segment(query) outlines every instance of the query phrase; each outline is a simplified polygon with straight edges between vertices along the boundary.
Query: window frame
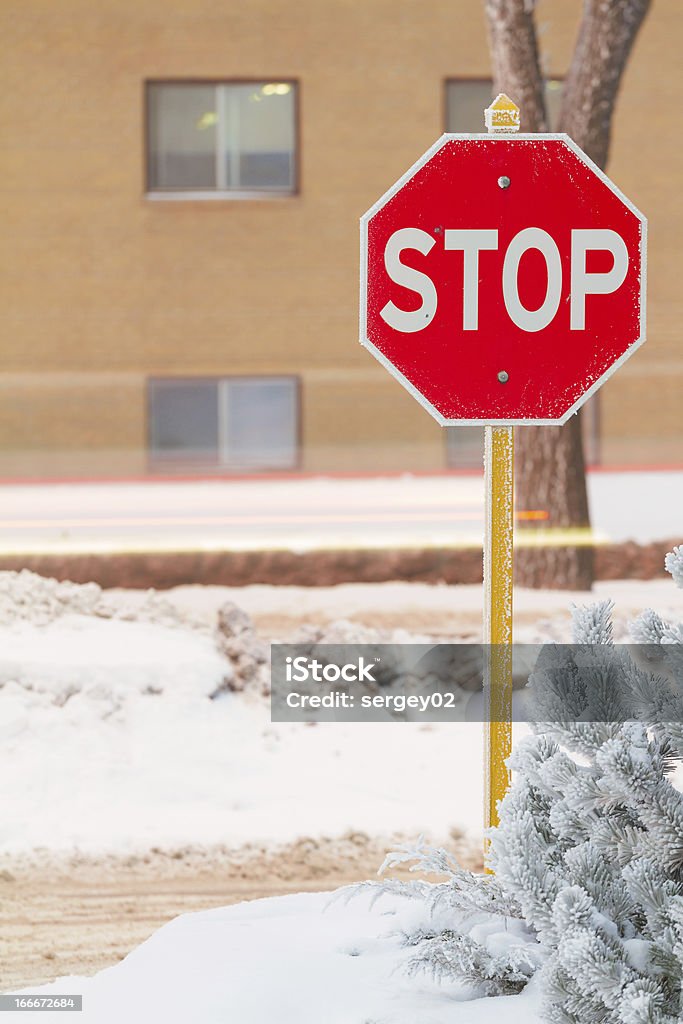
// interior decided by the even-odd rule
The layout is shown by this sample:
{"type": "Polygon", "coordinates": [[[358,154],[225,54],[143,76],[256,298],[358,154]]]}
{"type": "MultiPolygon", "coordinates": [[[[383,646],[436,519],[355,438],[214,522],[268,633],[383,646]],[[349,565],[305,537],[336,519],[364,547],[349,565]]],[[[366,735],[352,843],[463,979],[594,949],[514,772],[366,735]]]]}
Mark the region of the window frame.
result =
{"type": "Polygon", "coordinates": [[[143,81],[143,191],[145,199],[153,201],[256,201],[290,200],[301,195],[301,84],[299,79],[288,76],[267,75],[260,77],[204,77],[180,78],[174,77],[148,78],[143,81]],[[161,188],[152,186],[150,179],[150,164],[151,156],[149,143],[151,124],[151,86],[176,86],[190,85],[220,86],[260,85],[272,82],[287,84],[293,87],[294,138],[293,161],[293,176],[291,189],[251,189],[161,188]]]}
{"type": "Polygon", "coordinates": [[[149,375],[145,377],[145,426],[147,471],[154,474],[177,470],[195,470],[202,475],[233,477],[254,476],[281,473],[285,475],[301,471],[303,458],[303,389],[301,375],[290,373],[229,373],[225,374],[191,374],[149,375]],[[290,466],[246,465],[232,465],[228,462],[221,462],[221,456],[224,450],[224,440],[221,435],[221,385],[236,381],[249,381],[262,382],[267,380],[274,381],[288,380],[293,384],[295,413],[294,441],[294,458],[290,466]],[[170,454],[166,456],[155,451],[152,446],[153,436],[152,397],[154,385],[172,383],[210,383],[216,385],[218,405],[218,432],[216,440],[216,459],[204,460],[170,454]]]}
{"type": "MultiPolygon", "coordinates": [[[[490,83],[493,89],[493,80],[492,76],[480,75],[449,75],[443,78],[441,122],[444,133],[450,133],[451,129],[448,127],[449,117],[449,84],[460,82],[469,83],[486,84],[490,83]]],[[[484,121],[483,109],[482,112],[482,121],[480,131],[485,134],[486,130],[484,121]]]]}

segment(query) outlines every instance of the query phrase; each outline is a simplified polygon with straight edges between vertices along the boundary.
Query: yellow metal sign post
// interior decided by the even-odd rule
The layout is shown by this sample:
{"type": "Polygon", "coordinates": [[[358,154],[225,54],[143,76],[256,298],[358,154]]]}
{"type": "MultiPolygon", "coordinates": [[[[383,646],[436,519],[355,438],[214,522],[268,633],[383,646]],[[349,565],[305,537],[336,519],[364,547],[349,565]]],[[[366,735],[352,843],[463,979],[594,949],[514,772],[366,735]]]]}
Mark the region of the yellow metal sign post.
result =
{"type": "MultiPolygon", "coordinates": [[[[485,488],[486,500],[484,554],[484,694],[485,828],[498,825],[498,804],[509,786],[509,772],[505,762],[511,753],[512,733],[512,633],[514,488],[513,482],[513,428],[485,426],[485,488]]],[[[520,110],[508,97],[500,94],[485,112],[485,124],[490,133],[518,131],[520,122],[520,110]]],[[[502,367],[498,377],[503,384],[507,381],[506,370],[502,367]]],[[[503,189],[510,183],[500,179],[499,184],[503,189]]]]}
{"type": "Polygon", "coordinates": [[[497,805],[507,790],[510,777],[505,762],[511,751],[512,671],[513,491],[513,427],[487,427],[485,431],[485,477],[486,501],[484,556],[484,604],[485,788],[485,828],[498,824],[497,805]]]}

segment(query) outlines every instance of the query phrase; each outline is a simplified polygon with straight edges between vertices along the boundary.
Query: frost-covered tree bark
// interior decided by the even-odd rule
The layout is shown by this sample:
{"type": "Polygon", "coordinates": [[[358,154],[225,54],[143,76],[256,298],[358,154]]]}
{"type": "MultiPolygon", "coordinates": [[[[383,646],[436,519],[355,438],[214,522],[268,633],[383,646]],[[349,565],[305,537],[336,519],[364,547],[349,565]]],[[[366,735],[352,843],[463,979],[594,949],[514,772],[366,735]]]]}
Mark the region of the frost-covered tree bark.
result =
{"type": "MultiPolygon", "coordinates": [[[[608,158],[613,113],[620,82],[638,31],[650,4],[650,0],[584,0],[580,29],[569,72],[565,81],[559,130],[567,132],[599,166],[604,167],[608,158]]],[[[517,509],[544,509],[549,515],[542,528],[558,531],[588,531],[590,524],[585,477],[585,466],[579,414],[563,427],[527,427],[516,431],[517,509]]],[[[521,108],[523,131],[543,131],[548,128],[543,92],[543,80],[533,12],[535,0],[484,0],[496,90],[508,93],[521,108]]],[[[594,580],[593,548],[586,544],[551,544],[519,548],[516,565],[518,582],[525,586],[577,589],[590,589],[594,580]]]]}

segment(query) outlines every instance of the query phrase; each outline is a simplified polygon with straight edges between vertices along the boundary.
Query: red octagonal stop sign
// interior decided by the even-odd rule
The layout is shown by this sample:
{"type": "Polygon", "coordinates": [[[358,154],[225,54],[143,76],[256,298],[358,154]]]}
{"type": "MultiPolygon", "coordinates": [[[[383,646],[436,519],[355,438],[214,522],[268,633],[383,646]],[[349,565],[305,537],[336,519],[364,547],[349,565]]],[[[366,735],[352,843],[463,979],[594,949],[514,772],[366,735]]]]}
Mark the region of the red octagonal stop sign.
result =
{"type": "Polygon", "coordinates": [[[441,423],[562,424],[644,340],[646,219],[566,135],[533,134],[516,136],[444,135],[361,219],[361,341],[441,423]]]}

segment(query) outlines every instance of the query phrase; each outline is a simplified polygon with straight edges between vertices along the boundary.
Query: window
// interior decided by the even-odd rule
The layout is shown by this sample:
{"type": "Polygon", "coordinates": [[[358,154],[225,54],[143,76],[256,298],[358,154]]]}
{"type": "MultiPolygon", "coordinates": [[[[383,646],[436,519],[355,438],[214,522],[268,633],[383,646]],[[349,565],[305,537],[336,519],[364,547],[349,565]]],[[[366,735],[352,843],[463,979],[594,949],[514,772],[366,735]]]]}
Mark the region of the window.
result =
{"type": "Polygon", "coordinates": [[[259,194],[290,194],[296,191],[296,124],[297,85],[292,81],[257,82],[147,82],[147,188],[150,193],[192,193],[201,197],[259,194]]]}
{"type": "Polygon", "coordinates": [[[297,466],[299,449],[299,387],[297,377],[275,377],[184,378],[156,378],[148,381],[149,448],[154,463],[191,464],[195,466],[235,469],[285,469],[297,466]]]}
{"type": "MultiPolygon", "coordinates": [[[[446,132],[485,132],[484,121],[484,109],[489,106],[493,98],[493,85],[490,78],[480,79],[450,79],[446,81],[446,132]]],[[[555,130],[558,122],[562,89],[562,79],[550,78],[545,80],[545,95],[551,130],[555,130]]]]}
{"type": "Polygon", "coordinates": [[[484,459],[484,426],[451,426],[445,428],[446,448],[446,463],[449,468],[482,470],[484,459]]]}

